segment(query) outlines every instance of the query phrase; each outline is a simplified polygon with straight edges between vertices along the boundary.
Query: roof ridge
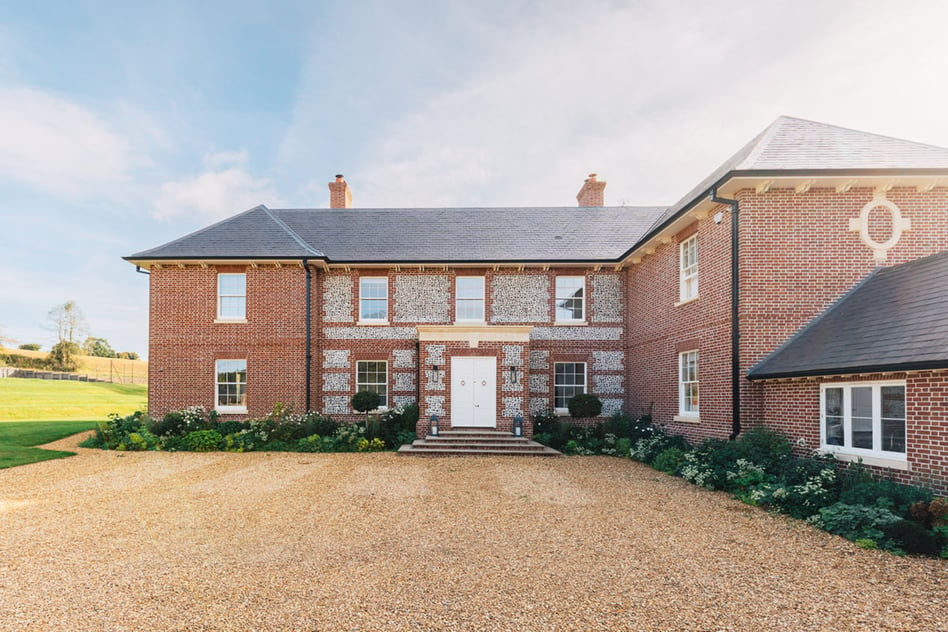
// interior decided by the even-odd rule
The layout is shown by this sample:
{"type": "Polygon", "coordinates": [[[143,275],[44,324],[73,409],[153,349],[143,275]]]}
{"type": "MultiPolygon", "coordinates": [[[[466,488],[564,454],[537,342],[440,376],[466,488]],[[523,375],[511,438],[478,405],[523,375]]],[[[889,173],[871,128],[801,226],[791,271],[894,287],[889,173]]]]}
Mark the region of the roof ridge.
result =
{"type": "Polygon", "coordinates": [[[753,164],[760,156],[768,145],[770,140],[775,136],[777,129],[783,125],[786,120],[794,118],[781,115],[751,141],[754,145],[750,152],[737,164],[732,167],[731,170],[741,170],[753,164]]]}
{"type": "Polygon", "coordinates": [[[878,276],[880,272],[893,268],[876,267],[851,287],[827,307],[807,322],[777,347],[747,370],[746,374],[748,378],[752,377],[755,371],[767,362],[781,353],[789,346],[809,331],[818,323],[828,317],[843,305],[847,298],[874,278],[878,276]]]}
{"type": "Polygon", "coordinates": [[[325,254],[315,249],[306,242],[294,231],[285,223],[271,212],[269,208],[263,207],[264,212],[293,239],[301,246],[318,257],[325,257],[325,254]]]}

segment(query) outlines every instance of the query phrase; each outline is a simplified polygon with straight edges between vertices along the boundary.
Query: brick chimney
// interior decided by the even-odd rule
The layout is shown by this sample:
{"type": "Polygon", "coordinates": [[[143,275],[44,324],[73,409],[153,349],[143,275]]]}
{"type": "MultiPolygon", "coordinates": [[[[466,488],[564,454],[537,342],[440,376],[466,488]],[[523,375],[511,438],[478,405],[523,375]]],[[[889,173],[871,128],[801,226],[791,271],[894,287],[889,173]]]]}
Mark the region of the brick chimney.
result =
{"type": "Polygon", "coordinates": [[[334,182],[328,183],[330,194],[330,208],[336,209],[339,208],[350,208],[352,196],[351,191],[342,174],[336,174],[334,182]]]}
{"type": "Polygon", "coordinates": [[[597,181],[597,173],[590,173],[584,184],[576,196],[579,207],[600,207],[604,206],[604,189],[607,183],[604,181],[597,181]]]}

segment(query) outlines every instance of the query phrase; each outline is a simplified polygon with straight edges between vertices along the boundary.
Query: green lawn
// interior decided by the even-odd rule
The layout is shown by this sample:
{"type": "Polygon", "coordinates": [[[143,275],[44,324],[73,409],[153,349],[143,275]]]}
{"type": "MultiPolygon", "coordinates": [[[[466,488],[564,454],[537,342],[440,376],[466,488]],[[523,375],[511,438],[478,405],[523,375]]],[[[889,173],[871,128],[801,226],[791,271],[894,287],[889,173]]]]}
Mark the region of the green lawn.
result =
{"type": "Polygon", "coordinates": [[[0,421],[63,420],[106,420],[109,413],[116,413],[124,416],[145,408],[147,401],[147,387],[138,385],[11,378],[1,378],[0,383],[0,421]]]}
{"type": "Polygon", "coordinates": [[[75,455],[74,452],[39,449],[32,446],[45,444],[96,427],[96,421],[19,421],[15,422],[0,422],[0,469],[75,455]]]}

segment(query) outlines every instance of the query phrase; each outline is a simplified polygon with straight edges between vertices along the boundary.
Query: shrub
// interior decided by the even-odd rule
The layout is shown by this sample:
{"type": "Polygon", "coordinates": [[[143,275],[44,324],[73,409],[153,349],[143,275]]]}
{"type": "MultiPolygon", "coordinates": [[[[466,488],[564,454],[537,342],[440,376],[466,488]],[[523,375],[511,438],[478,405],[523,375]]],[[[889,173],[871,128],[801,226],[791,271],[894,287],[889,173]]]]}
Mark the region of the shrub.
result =
{"type": "Polygon", "coordinates": [[[635,418],[629,417],[620,411],[609,418],[604,425],[604,432],[608,434],[612,434],[619,438],[627,438],[633,443],[639,439],[650,436],[654,433],[654,428],[651,423],[651,418],[648,414],[635,418]]]}
{"type": "Polygon", "coordinates": [[[809,458],[799,460],[798,468],[788,470],[804,474],[806,478],[795,476],[791,478],[771,477],[770,481],[764,481],[740,497],[751,504],[767,506],[796,518],[805,519],[817,514],[822,508],[834,504],[837,499],[836,489],[837,471],[834,465],[821,460],[809,458]]]}
{"type": "Polygon", "coordinates": [[[188,433],[184,439],[184,444],[187,450],[198,452],[205,452],[216,451],[221,446],[223,439],[220,433],[215,430],[199,430],[188,433]]]}
{"type": "Polygon", "coordinates": [[[859,539],[871,539],[878,543],[884,543],[886,536],[883,529],[888,525],[898,522],[902,519],[886,508],[844,504],[840,502],[820,509],[818,514],[812,517],[810,521],[826,531],[843,537],[852,541],[859,539]]]}
{"type": "Polygon", "coordinates": [[[229,452],[236,452],[241,453],[255,450],[257,446],[256,438],[252,431],[246,429],[231,433],[224,435],[222,445],[222,449],[229,452]]]}
{"type": "Polygon", "coordinates": [[[573,396],[568,400],[567,405],[570,416],[576,419],[591,418],[597,417],[601,414],[602,408],[601,400],[597,396],[586,393],[580,393],[573,396]]]}
{"type": "Polygon", "coordinates": [[[412,437],[411,442],[416,438],[416,426],[419,416],[419,407],[414,403],[401,405],[387,411],[377,420],[368,421],[366,427],[366,438],[371,439],[379,438],[389,447],[396,448],[401,445],[401,437],[410,433],[412,437]]]}
{"type": "Polygon", "coordinates": [[[861,477],[855,482],[844,473],[842,483],[844,487],[840,493],[839,500],[848,504],[884,507],[903,517],[908,517],[910,508],[913,504],[922,502],[927,504],[933,497],[931,490],[911,485],[904,485],[890,479],[865,479],[861,477]]]}
{"type": "Polygon", "coordinates": [[[396,447],[400,447],[401,445],[410,444],[414,442],[417,437],[416,431],[406,431],[404,430],[399,432],[397,436],[396,447]]]}
{"type": "Polygon", "coordinates": [[[656,469],[665,473],[674,475],[678,473],[678,469],[684,461],[685,453],[679,448],[675,447],[671,447],[665,449],[655,457],[651,465],[656,469]]]}
{"type": "Polygon", "coordinates": [[[247,429],[248,425],[244,422],[238,421],[225,421],[218,423],[215,429],[225,438],[229,435],[235,434],[247,429]]]}
{"type": "Polygon", "coordinates": [[[109,415],[109,422],[99,424],[96,434],[96,447],[102,447],[122,451],[140,451],[156,449],[158,445],[158,438],[148,431],[146,427],[147,416],[141,412],[137,412],[123,418],[114,414],[109,415]]]}
{"type": "Polygon", "coordinates": [[[689,452],[691,448],[682,436],[676,435],[669,435],[662,428],[652,427],[649,435],[643,437],[633,442],[630,453],[630,457],[636,460],[646,463],[651,464],[660,453],[669,448],[676,447],[680,449],[685,453],[689,452]]]}
{"type": "Polygon", "coordinates": [[[193,406],[177,411],[167,412],[160,421],[150,420],[149,428],[152,433],[160,437],[179,436],[184,436],[193,431],[209,429],[217,424],[218,413],[214,410],[209,411],[202,406],[193,406]]]}
{"type": "Polygon", "coordinates": [[[81,350],[79,346],[75,343],[67,341],[61,341],[52,347],[47,359],[50,367],[54,370],[71,372],[77,370],[79,366],[79,362],[78,357],[81,350]]]}
{"type": "Polygon", "coordinates": [[[927,555],[936,555],[940,549],[935,535],[916,522],[903,519],[883,526],[882,531],[893,546],[908,553],[927,555]]]}
{"type": "Polygon", "coordinates": [[[876,550],[879,548],[878,545],[873,539],[862,538],[855,540],[855,544],[860,548],[866,550],[876,550]]]}
{"type": "Polygon", "coordinates": [[[41,350],[41,345],[37,343],[28,343],[24,344],[18,345],[18,349],[24,350],[37,351],[41,350]]]}
{"type": "Polygon", "coordinates": [[[534,429],[534,440],[538,442],[558,450],[562,450],[569,439],[569,424],[566,423],[552,411],[547,410],[534,413],[532,418],[534,429]]]}

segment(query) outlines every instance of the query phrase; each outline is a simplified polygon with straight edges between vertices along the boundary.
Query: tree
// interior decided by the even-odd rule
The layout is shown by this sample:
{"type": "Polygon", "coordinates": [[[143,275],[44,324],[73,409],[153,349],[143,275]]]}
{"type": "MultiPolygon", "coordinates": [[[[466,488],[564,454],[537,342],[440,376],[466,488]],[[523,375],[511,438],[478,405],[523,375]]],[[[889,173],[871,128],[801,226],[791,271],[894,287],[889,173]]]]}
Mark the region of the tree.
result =
{"type": "Polygon", "coordinates": [[[69,300],[61,305],[53,307],[49,312],[48,317],[56,326],[59,341],[76,344],[78,337],[87,332],[87,326],[84,315],[74,300],[69,300]]]}
{"type": "Polygon", "coordinates": [[[37,351],[41,350],[41,345],[37,343],[25,343],[18,346],[18,349],[22,350],[37,351]]]}
{"type": "Polygon", "coordinates": [[[379,404],[380,398],[378,393],[365,390],[363,390],[356,393],[351,400],[352,407],[357,411],[366,413],[366,419],[368,422],[368,412],[377,408],[379,404]]]}
{"type": "Polygon", "coordinates": [[[53,346],[48,356],[48,360],[51,366],[54,370],[65,371],[74,371],[78,369],[79,363],[78,357],[80,350],[79,346],[75,343],[64,340],[53,346]]]}
{"type": "Polygon", "coordinates": [[[109,358],[114,358],[118,356],[109,343],[106,338],[91,337],[87,337],[82,346],[83,351],[90,356],[109,358]]]}
{"type": "Polygon", "coordinates": [[[140,355],[135,352],[124,351],[116,353],[115,357],[119,359],[138,360],[140,359],[140,355]]]}

